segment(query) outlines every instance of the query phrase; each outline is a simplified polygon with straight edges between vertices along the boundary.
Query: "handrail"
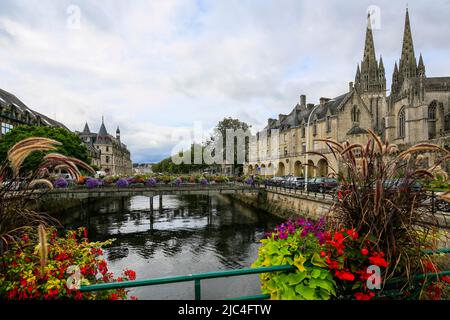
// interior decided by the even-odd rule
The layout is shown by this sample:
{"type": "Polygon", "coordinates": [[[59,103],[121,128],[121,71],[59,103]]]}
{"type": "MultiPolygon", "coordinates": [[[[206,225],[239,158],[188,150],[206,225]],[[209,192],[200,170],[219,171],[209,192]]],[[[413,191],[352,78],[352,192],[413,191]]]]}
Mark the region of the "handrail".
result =
{"type": "Polygon", "coordinates": [[[183,282],[194,281],[195,289],[195,300],[201,300],[201,292],[200,281],[206,279],[239,276],[244,275],[283,271],[294,271],[296,268],[290,265],[280,265],[278,266],[274,266],[254,268],[249,268],[219,271],[204,273],[193,274],[182,276],[178,276],[166,277],[142,280],[126,281],[122,282],[104,283],[85,286],[80,286],[80,291],[83,292],[124,288],[137,287],[144,286],[165,284],[183,282]]]}
{"type": "MultiPolygon", "coordinates": [[[[80,292],[85,292],[116,289],[166,284],[182,282],[194,281],[195,295],[195,300],[201,300],[201,280],[226,277],[230,277],[253,274],[286,271],[295,271],[296,267],[289,265],[279,265],[277,266],[273,266],[253,268],[248,268],[228,270],[193,274],[181,276],[174,276],[140,280],[106,283],[95,284],[91,285],[84,285],[80,287],[80,292]]],[[[440,272],[423,274],[419,274],[413,277],[416,280],[420,280],[430,278],[436,278],[442,276],[450,275],[450,270],[440,272]]],[[[247,300],[266,299],[270,298],[270,295],[264,294],[235,298],[232,300],[247,300]]],[[[442,248],[444,249],[432,250],[424,250],[423,253],[428,254],[445,254],[450,253],[450,248],[442,248]]],[[[388,279],[387,283],[394,284],[405,280],[405,278],[399,278],[388,279]]]]}

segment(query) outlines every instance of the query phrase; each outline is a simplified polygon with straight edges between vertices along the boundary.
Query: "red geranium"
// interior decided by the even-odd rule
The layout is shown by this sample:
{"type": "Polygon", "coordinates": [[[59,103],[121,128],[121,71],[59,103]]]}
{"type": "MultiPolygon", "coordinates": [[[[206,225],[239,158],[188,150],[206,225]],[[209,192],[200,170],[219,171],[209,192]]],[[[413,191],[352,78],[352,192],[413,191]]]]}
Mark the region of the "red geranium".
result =
{"type": "Polygon", "coordinates": [[[378,253],[374,253],[373,256],[369,257],[369,260],[371,264],[376,265],[382,267],[386,267],[388,266],[388,262],[384,259],[384,253],[382,252],[378,253]]]}
{"type": "Polygon", "coordinates": [[[366,294],[361,292],[358,292],[354,294],[354,295],[357,301],[358,300],[370,300],[376,295],[372,292],[370,292],[366,294]]]}
{"type": "Polygon", "coordinates": [[[353,281],[355,280],[355,276],[351,273],[347,271],[341,271],[337,270],[336,269],[335,276],[341,280],[346,281],[353,281]]]}

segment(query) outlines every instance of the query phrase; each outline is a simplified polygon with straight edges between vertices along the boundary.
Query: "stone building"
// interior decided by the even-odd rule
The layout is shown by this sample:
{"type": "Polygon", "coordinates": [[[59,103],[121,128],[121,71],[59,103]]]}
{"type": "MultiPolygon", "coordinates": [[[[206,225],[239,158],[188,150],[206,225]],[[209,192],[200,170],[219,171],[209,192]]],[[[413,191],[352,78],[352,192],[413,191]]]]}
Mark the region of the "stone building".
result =
{"type": "MultiPolygon", "coordinates": [[[[450,77],[427,77],[424,59],[421,54],[417,62],[414,48],[408,9],[406,13],[401,57],[393,72],[390,94],[387,95],[385,70],[382,58],[377,59],[372,30],[369,17],[366,32],[365,44],[362,62],[356,67],[355,81],[349,83],[348,91],[334,98],[321,98],[319,104],[307,104],[305,95],[300,95],[300,101],[288,115],[280,114],[277,119],[268,119],[267,126],[252,139],[250,150],[250,158],[245,167],[245,174],[259,174],[267,176],[292,174],[298,176],[303,176],[306,162],[306,142],[310,151],[329,153],[325,144],[313,140],[329,138],[342,142],[360,143],[368,141],[366,129],[370,128],[391,142],[399,145],[400,149],[419,142],[430,141],[447,148],[450,144],[450,77]],[[309,142],[306,141],[307,131],[309,129],[309,142]],[[308,129],[308,118],[312,118],[308,129]]],[[[327,176],[330,172],[330,166],[339,169],[339,163],[329,163],[318,155],[308,155],[308,176],[327,176]]],[[[334,157],[330,156],[328,160],[333,161],[334,157]]]]}
{"type": "Polygon", "coordinates": [[[133,173],[133,169],[129,151],[124,143],[121,142],[120,131],[119,126],[117,128],[115,137],[109,134],[102,118],[102,123],[98,133],[91,132],[87,123],[86,123],[83,131],[77,133],[87,146],[89,153],[92,158],[92,164],[98,167],[102,171],[106,172],[107,175],[129,175],[133,173]]]}
{"type": "Polygon", "coordinates": [[[4,90],[0,89],[0,139],[5,134],[15,127],[21,125],[31,125],[44,126],[59,127],[68,130],[63,124],[31,109],[14,95],[4,90]]]}

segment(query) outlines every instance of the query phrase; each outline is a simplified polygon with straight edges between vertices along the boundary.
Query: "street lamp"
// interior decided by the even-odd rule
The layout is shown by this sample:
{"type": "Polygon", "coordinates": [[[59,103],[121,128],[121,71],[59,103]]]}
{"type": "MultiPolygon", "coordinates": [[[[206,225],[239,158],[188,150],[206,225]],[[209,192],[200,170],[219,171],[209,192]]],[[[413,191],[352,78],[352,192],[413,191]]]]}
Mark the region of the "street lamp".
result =
{"type": "Polygon", "coordinates": [[[306,147],[305,172],[305,188],[304,186],[305,192],[307,192],[308,174],[308,161],[309,143],[309,127],[312,115],[321,105],[319,104],[313,108],[308,118],[307,126],[306,131],[307,129],[306,136],[306,147]]]}

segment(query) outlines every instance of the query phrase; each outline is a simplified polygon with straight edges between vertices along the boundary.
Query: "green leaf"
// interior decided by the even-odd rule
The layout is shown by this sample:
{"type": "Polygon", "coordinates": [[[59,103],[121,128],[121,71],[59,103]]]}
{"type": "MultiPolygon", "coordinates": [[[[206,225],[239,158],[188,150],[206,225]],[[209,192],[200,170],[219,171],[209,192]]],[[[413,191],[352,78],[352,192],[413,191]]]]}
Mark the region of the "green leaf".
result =
{"type": "Polygon", "coordinates": [[[318,278],[321,274],[321,270],[319,269],[313,269],[311,273],[311,276],[314,278],[318,278]]]}
{"type": "Polygon", "coordinates": [[[326,263],[323,258],[322,259],[318,253],[314,253],[311,259],[311,263],[316,266],[321,267],[328,267],[328,265],[326,263]]]}
{"type": "Polygon", "coordinates": [[[314,300],[315,296],[315,291],[314,289],[304,285],[300,284],[295,287],[295,291],[301,295],[301,296],[307,300],[314,300]]]}
{"type": "Polygon", "coordinates": [[[297,267],[299,271],[303,272],[304,271],[307,269],[304,266],[305,261],[306,263],[306,259],[301,253],[296,257],[295,256],[294,261],[293,265],[297,267]]]}
{"type": "Polygon", "coordinates": [[[294,285],[298,284],[305,279],[306,275],[306,272],[296,272],[298,273],[293,273],[289,275],[288,280],[288,284],[290,285],[294,285]]]}

